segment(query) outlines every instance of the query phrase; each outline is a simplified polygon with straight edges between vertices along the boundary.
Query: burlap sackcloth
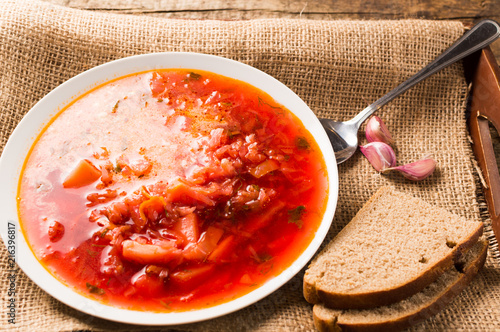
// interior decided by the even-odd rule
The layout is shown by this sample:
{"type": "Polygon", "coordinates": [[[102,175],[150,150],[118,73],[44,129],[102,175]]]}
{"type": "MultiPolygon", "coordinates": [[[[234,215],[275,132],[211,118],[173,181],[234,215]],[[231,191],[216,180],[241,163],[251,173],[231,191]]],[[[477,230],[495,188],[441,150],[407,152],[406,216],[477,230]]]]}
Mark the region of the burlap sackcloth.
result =
{"type": "MultiPolygon", "coordinates": [[[[219,55],[249,64],[275,77],[296,92],[319,116],[348,120],[366,106],[422,67],[464,33],[463,25],[457,22],[413,20],[393,21],[316,21],[300,19],[264,19],[244,21],[185,21],[140,16],[107,14],[74,10],[37,1],[21,1],[7,0],[0,4],[0,143],[2,149],[15,126],[33,105],[56,86],[82,71],[111,60],[142,53],[166,51],[189,51],[219,55]]],[[[402,164],[416,160],[431,152],[438,159],[438,167],[433,176],[423,182],[410,182],[397,174],[379,175],[359,152],[339,168],[339,202],[328,241],[352,218],[362,205],[380,186],[389,184],[474,221],[481,220],[488,226],[473,160],[465,120],[467,88],[461,64],[456,64],[427,80],[379,111],[396,140],[398,161],[402,164]]],[[[159,329],[120,324],[89,316],[64,305],[42,291],[19,270],[16,321],[15,327],[7,323],[7,304],[6,249],[1,245],[1,259],[2,275],[0,279],[2,294],[0,325],[4,330],[34,331],[111,330],[155,330],[159,329]]],[[[302,297],[302,272],[281,289],[256,304],[227,316],[196,324],[177,326],[164,329],[203,331],[314,331],[310,305],[302,297]]],[[[500,269],[497,246],[492,241],[486,266],[468,288],[436,316],[416,326],[410,330],[468,330],[500,330],[500,269]]]]}

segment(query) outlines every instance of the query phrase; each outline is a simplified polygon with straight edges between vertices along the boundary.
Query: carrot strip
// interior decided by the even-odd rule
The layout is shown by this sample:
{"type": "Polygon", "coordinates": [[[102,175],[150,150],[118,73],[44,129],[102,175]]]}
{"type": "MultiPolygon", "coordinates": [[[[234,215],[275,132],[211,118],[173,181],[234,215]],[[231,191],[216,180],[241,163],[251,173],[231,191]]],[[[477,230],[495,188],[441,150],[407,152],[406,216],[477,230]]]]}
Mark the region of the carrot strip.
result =
{"type": "Polygon", "coordinates": [[[192,243],[196,243],[200,237],[199,222],[197,215],[193,213],[191,213],[178,220],[174,227],[175,230],[184,235],[187,240],[192,243]]]}
{"type": "Polygon", "coordinates": [[[141,219],[145,222],[149,221],[148,220],[146,213],[147,212],[155,211],[158,213],[165,211],[166,207],[166,203],[164,198],[160,196],[149,196],[151,197],[147,200],[141,203],[139,207],[139,211],[141,219]]]}
{"type": "Polygon", "coordinates": [[[230,235],[220,242],[220,243],[212,252],[208,257],[208,261],[214,261],[212,262],[222,261],[227,258],[228,255],[233,251],[234,247],[234,236],[230,235]]]}

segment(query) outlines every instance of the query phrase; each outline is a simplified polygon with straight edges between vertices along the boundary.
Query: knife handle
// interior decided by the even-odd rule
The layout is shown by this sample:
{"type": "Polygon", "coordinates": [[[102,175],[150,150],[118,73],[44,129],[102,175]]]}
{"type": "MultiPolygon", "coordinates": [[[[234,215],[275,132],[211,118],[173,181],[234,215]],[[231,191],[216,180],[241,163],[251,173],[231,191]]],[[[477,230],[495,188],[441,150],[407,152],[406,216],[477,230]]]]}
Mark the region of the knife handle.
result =
{"type": "Polygon", "coordinates": [[[470,76],[471,90],[469,96],[469,108],[470,112],[468,121],[469,131],[473,142],[472,148],[481,171],[483,190],[488,207],[488,211],[490,215],[492,228],[498,244],[500,244],[500,179],[499,168],[496,158],[490,130],[490,123],[499,134],[500,130],[500,69],[490,48],[486,47],[478,53],[473,61],[465,62],[465,69],[472,75],[470,76]]]}

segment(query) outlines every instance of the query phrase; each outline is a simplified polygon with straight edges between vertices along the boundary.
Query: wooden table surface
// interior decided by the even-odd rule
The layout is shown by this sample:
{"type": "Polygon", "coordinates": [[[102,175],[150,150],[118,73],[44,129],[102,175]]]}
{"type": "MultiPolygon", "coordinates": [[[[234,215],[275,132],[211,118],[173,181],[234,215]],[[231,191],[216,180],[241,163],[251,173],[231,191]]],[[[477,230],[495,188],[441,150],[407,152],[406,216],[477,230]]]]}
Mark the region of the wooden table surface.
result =
{"type": "MultiPolygon", "coordinates": [[[[173,18],[235,20],[261,18],[291,18],[324,19],[332,20],[339,19],[394,19],[415,18],[445,20],[458,20],[470,25],[484,18],[489,18],[500,22],[500,0],[363,0],[44,0],[46,1],[75,8],[131,14],[140,14],[173,18]]],[[[500,41],[496,41],[491,47],[500,64],[500,41]]]]}

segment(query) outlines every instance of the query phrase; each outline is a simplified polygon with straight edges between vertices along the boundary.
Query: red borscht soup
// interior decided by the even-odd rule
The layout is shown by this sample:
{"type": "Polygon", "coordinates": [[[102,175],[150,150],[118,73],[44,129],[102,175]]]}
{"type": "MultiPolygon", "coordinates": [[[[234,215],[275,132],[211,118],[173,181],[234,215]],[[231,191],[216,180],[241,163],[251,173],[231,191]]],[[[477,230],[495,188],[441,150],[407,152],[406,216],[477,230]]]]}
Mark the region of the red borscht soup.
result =
{"type": "Polygon", "coordinates": [[[138,73],[110,81],[79,97],[56,116],[37,139],[25,163],[19,186],[18,207],[22,228],[35,255],[51,274],[83,295],[114,306],[136,310],[166,312],[204,308],[232,300],[255,289],[290,266],[312,240],[322,220],[328,193],[328,181],[324,160],[315,140],[295,116],[265,93],[241,81],[198,70],[165,69],[138,73]]]}

